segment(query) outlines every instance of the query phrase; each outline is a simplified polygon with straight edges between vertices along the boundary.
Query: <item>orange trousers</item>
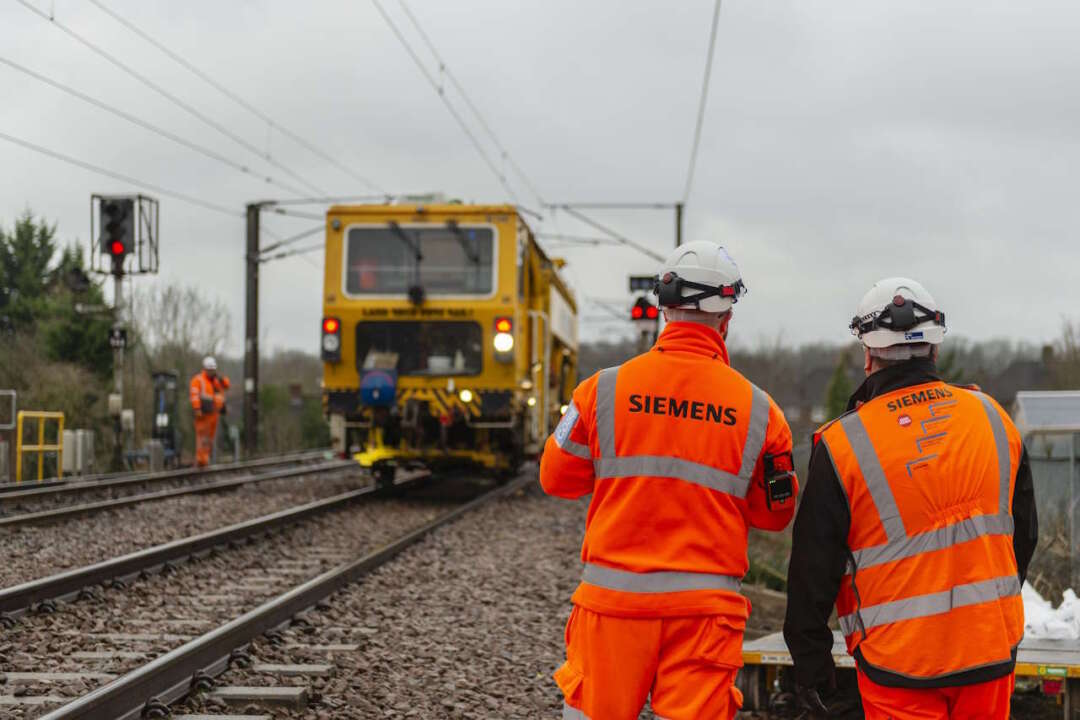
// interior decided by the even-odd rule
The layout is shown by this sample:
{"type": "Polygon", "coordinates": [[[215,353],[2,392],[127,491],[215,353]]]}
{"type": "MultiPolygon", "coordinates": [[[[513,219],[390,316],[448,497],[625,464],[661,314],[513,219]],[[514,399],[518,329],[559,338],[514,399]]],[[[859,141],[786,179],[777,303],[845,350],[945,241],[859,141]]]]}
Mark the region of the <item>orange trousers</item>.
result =
{"type": "Polygon", "coordinates": [[[1011,697],[1015,684],[1014,674],[977,684],[939,688],[915,689],[887,687],[874,683],[859,670],[858,683],[866,720],[1005,720],[1009,719],[1011,697]]]}
{"type": "Polygon", "coordinates": [[[203,467],[210,464],[218,420],[218,412],[197,415],[194,420],[195,434],[195,444],[196,466],[203,467]]]}
{"type": "Polygon", "coordinates": [[[596,720],[635,720],[651,694],[651,706],[655,714],[669,720],[732,719],[742,704],[742,695],[734,685],[736,674],[742,664],[741,649],[744,620],[715,615],[671,618],[626,618],[603,615],[575,605],[566,628],[567,660],[553,675],[564,695],[564,718],[596,720]]]}

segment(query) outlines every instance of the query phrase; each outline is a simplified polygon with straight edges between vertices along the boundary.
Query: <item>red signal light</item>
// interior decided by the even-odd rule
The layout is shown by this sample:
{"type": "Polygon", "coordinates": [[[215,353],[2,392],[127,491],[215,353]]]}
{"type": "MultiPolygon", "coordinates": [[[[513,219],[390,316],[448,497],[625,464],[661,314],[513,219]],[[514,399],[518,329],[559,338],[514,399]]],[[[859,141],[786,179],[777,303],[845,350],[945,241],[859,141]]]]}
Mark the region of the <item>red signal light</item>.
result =
{"type": "Polygon", "coordinates": [[[501,333],[509,333],[512,329],[512,322],[509,318],[503,317],[501,318],[497,318],[495,324],[495,331],[501,333]]]}
{"type": "Polygon", "coordinates": [[[653,320],[658,319],[659,315],[658,308],[650,305],[645,311],[647,319],[653,320]]]}
{"type": "Polygon", "coordinates": [[[643,308],[639,305],[634,305],[631,310],[631,317],[636,320],[642,318],[644,314],[643,308]]]}
{"type": "Polygon", "coordinates": [[[125,250],[123,242],[119,241],[112,241],[110,247],[110,251],[113,256],[119,256],[123,255],[125,250]]]}
{"type": "Polygon", "coordinates": [[[323,319],[323,332],[326,334],[334,334],[338,332],[340,325],[338,319],[331,317],[323,319]]]}

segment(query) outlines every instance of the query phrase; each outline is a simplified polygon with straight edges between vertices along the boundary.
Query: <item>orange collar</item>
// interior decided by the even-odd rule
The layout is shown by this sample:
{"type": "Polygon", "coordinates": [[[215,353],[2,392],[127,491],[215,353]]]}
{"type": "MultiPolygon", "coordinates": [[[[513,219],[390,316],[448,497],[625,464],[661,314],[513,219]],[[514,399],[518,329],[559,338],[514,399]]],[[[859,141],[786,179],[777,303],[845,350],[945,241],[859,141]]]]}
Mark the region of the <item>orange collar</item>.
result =
{"type": "Polygon", "coordinates": [[[702,324],[689,322],[673,322],[667,324],[654,345],[654,349],[664,352],[685,352],[710,357],[721,360],[726,364],[730,364],[727,348],[723,338],[719,332],[702,324]]]}

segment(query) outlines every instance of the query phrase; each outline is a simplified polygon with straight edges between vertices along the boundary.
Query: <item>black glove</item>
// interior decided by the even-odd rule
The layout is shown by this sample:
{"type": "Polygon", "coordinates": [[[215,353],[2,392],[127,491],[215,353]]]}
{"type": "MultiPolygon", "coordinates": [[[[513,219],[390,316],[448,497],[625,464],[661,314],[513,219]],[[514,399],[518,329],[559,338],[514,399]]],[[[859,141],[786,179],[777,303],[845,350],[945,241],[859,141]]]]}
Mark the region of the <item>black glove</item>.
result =
{"type": "Polygon", "coordinates": [[[810,688],[800,685],[796,685],[796,700],[798,709],[804,713],[803,717],[816,719],[823,718],[834,718],[841,717],[859,706],[859,699],[851,692],[846,692],[831,686],[820,688],[810,688]]]}
{"type": "Polygon", "coordinates": [[[809,713],[809,717],[814,718],[826,718],[830,717],[830,710],[821,697],[817,689],[813,688],[808,688],[801,685],[797,685],[796,690],[796,699],[799,710],[809,713]]]}

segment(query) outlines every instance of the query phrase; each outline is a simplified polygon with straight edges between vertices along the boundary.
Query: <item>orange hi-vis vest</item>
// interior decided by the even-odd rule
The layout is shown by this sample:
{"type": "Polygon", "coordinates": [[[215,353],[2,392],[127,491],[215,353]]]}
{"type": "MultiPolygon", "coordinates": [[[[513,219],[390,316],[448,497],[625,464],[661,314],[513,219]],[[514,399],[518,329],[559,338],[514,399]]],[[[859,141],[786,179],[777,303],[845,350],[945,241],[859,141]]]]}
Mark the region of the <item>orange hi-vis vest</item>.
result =
{"type": "Polygon", "coordinates": [[[229,380],[221,375],[214,378],[208,377],[205,372],[200,371],[191,380],[189,390],[190,400],[192,407],[195,411],[207,414],[219,412],[225,406],[225,399],[224,390],[229,388],[229,380]]]}
{"type": "Polygon", "coordinates": [[[541,464],[541,481],[548,494],[575,498],[591,493],[582,552],[585,572],[572,602],[597,612],[627,617],[666,617],[702,614],[726,614],[744,621],[749,612],[748,602],[738,593],[747,567],[747,536],[750,525],[778,531],[788,524],[794,511],[794,497],[767,505],[763,481],[765,453],[778,457],[777,465],[790,470],[791,433],[782,413],[769,396],[731,368],[721,335],[714,330],[694,323],[669,323],[651,351],[596,374],[577,387],[566,414],[546,444],[541,464]]]}
{"type": "Polygon", "coordinates": [[[1001,664],[1008,673],[1023,633],[1024,621],[1020,582],[1013,544],[1012,494],[1023,449],[1020,434],[999,405],[984,393],[933,381],[883,394],[821,429],[816,436],[828,451],[848,502],[851,519],[847,543],[852,555],[835,604],[848,649],[862,667],[884,671],[928,687],[961,684],[964,672],[1001,664]]]}

